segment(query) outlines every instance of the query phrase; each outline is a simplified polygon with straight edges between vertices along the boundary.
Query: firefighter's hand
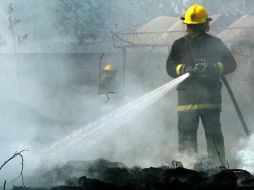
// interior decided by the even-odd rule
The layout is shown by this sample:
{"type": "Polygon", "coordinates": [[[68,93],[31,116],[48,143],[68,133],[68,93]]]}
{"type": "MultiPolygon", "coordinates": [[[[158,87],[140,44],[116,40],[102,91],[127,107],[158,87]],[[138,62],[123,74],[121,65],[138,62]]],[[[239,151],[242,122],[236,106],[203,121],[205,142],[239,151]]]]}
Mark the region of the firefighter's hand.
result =
{"type": "Polygon", "coordinates": [[[191,66],[187,66],[184,70],[185,73],[192,73],[193,71],[193,67],[191,66]]]}
{"type": "Polygon", "coordinates": [[[183,67],[181,71],[181,75],[185,74],[186,73],[192,73],[193,71],[193,67],[191,66],[183,65],[183,67]]]}

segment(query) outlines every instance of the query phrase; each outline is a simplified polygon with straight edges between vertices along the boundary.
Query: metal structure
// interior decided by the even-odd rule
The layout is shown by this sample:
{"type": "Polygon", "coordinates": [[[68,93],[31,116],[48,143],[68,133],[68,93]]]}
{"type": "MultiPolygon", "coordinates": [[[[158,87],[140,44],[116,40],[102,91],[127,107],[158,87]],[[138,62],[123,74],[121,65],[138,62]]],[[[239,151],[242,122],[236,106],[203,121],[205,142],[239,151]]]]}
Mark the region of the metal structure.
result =
{"type": "Polygon", "coordinates": [[[169,50],[171,46],[175,39],[182,37],[185,33],[182,31],[163,31],[161,32],[144,32],[124,33],[116,33],[112,32],[113,44],[114,48],[120,48],[122,49],[123,59],[123,64],[122,71],[123,75],[122,76],[123,90],[125,89],[126,77],[126,72],[127,52],[127,48],[144,47],[168,47],[169,50]]]}
{"type": "Polygon", "coordinates": [[[112,32],[113,44],[115,48],[119,48],[136,47],[145,47],[164,46],[170,46],[174,41],[176,39],[183,36],[185,32],[181,31],[168,31],[162,32],[164,31],[160,32],[144,32],[124,33],[116,33],[112,32]]]}

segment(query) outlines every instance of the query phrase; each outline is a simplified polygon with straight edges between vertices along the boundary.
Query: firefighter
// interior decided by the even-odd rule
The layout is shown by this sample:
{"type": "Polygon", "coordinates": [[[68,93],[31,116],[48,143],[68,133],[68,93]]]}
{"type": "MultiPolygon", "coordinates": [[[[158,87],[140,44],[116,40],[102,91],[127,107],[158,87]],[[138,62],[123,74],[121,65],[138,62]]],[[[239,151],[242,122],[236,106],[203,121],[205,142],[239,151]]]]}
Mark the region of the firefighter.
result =
{"type": "Polygon", "coordinates": [[[200,119],[204,128],[207,145],[208,158],[216,161],[225,162],[225,152],[223,135],[221,129],[220,116],[222,99],[221,92],[222,83],[220,81],[221,76],[234,72],[236,68],[236,62],[228,49],[219,38],[213,36],[207,33],[210,28],[209,23],[212,19],[208,17],[207,11],[202,5],[195,4],[187,9],[185,16],[181,18],[182,22],[187,27],[185,36],[178,39],[174,42],[167,60],[166,67],[168,73],[171,77],[175,78],[187,72],[191,73],[191,76],[177,87],[178,95],[178,104],[177,108],[178,114],[178,137],[179,153],[194,153],[197,157],[197,132],[200,119]]]}
{"type": "Polygon", "coordinates": [[[104,100],[106,101],[104,102],[108,102],[110,97],[114,95],[116,92],[117,87],[116,80],[116,70],[112,64],[105,64],[102,73],[102,75],[99,80],[100,80],[98,90],[99,95],[105,96],[104,100]]]}

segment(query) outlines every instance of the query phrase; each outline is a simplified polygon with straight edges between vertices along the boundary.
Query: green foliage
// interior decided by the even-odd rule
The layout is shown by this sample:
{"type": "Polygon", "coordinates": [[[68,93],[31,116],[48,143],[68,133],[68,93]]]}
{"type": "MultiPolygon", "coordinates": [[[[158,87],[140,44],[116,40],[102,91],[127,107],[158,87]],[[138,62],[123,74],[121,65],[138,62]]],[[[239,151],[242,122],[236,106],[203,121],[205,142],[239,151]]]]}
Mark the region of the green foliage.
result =
{"type": "Polygon", "coordinates": [[[77,41],[76,45],[85,45],[96,42],[110,39],[111,37],[110,31],[115,31],[130,32],[134,31],[143,24],[156,17],[161,16],[175,16],[179,17],[183,15],[187,8],[194,3],[198,3],[204,5],[208,10],[210,15],[213,14],[237,15],[252,14],[254,13],[254,0],[248,0],[230,1],[226,0],[191,0],[145,0],[58,0],[58,6],[56,9],[57,27],[62,32],[63,36],[68,36],[77,41]]]}
{"type": "Polygon", "coordinates": [[[57,16],[57,27],[64,33],[75,37],[78,45],[83,45],[91,43],[101,38],[101,37],[105,32],[106,27],[105,24],[105,16],[106,18],[110,9],[110,1],[98,0],[95,1],[91,0],[86,0],[82,1],[76,0],[68,1],[70,0],[59,0],[58,7],[56,10],[57,16]]]}
{"type": "Polygon", "coordinates": [[[58,0],[58,6],[56,10],[57,20],[57,28],[65,35],[71,36],[73,38],[77,41],[76,45],[86,45],[97,41],[101,41],[107,39],[111,37],[110,31],[114,30],[121,31],[131,31],[135,29],[139,26],[153,18],[157,16],[168,15],[175,16],[176,12],[179,8],[181,4],[179,1],[175,1],[157,0],[158,1],[150,0],[95,0],[71,0],[73,1],[65,0],[58,0]]]}
{"type": "MultiPolygon", "coordinates": [[[[25,41],[28,37],[28,36],[27,32],[26,34],[21,34],[17,35],[18,31],[16,31],[16,26],[20,24],[21,22],[21,20],[16,17],[15,14],[14,10],[13,5],[11,2],[8,7],[8,12],[9,29],[11,33],[12,37],[13,43],[14,52],[16,52],[16,40],[18,43],[18,45],[23,45],[25,41]],[[17,41],[16,39],[17,37],[17,41]]],[[[1,46],[1,41],[0,44],[1,46]]]]}
{"type": "Polygon", "coordinates": [[[204,6],[209,10],[210,14],[216,14],[233,15],[243,15],[247,14],[252,15],[254,14],[254,1],[252,0],[237,0],[232,1],[226,0],[189,0],[184,3],[185,7],[187,7],[193,4],[198,3],[204,6]]]}

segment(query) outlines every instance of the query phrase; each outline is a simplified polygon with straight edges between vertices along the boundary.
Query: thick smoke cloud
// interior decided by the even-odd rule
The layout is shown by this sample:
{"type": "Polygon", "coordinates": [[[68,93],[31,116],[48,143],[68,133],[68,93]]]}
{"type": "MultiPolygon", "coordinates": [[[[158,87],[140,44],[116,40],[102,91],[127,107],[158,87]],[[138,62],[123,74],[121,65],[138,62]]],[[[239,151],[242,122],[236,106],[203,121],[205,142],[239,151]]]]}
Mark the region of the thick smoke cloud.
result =
{"type": "Polygon", "coordinates": [[[239,161],[239,167],[248,171],[252,173],[253,175],[254,171],[254,158],[253,160],[254,152],[254,145],[253,147],[254,141],[254,137],[252,134],[251,136],[247,138],[243,138],[241,139],[238,147],[237,148],[237,158],[239,161]]]}
{"type": "MultiPolygon", "coordinates": [[[[221,1],[217,3],[213,1],[170,1],[166,0],[154,1],[143,0],[99,1],[85,0],[65,1],[18,0],[14,1],[0,0],[1,25],[0,34],[5,43],[0,46],[0,106],[0,163],[2,163],[18,150],[27,149],[31,150],[24,153],[25,163],[25,177],[33,174],[34,169],[39,167],[41,172],[53,167],[55,163],[61,164],[69,160],[90,160],[102,157],[114,161],[120,161],[129,166],[139,165],[144,167],[166,165],[172,160],[182,158],[185,166],[191,167],[194,160],[187,155],[183,157],[177,156],[177,114],[175,109],[177,102],[176,92],[172,91],[154,105],[112,133],[88,151],[81,149],[87,145],[79,144],[78,152],[76,146],[58,157],[65,159],[50,160],[43,152],[47,147],[96,119],[121,105],[134,99],[146,93],[171,80],[166,73],[165,66],[168,50],[167,48],[128,49],[125,97],[125,102],[114,103],[114,97],[106,104],[105,99],[98,96],[98,64],[101,54],[105,53],[103,64],[110,63],[114,64],[118,70],[117,77],[120,87],[122,76],[122,52],[118,49],[113,49],[110,31],[132,32],[144,23],[157,16],[182,16],[186,8],[193,3],[200,3],[205,5],[212,14],[219,13],[229,15],[235,15],[252,14],[254,9],[251,3],[246,6],[247,1],[221,1]],[[73,13],[67,14],[67,19],[59,9],[62,2],[75,2],[82,5],[82,10],[89,9],[81,12],[81,18],[90,16],[86,23],[90,29],[96,26],[104,27],[95,29],[98,33],[95,38],[89,39],[90,32],[84,33],[83,40],[92,44],[78,43],[80,38],[72,31],[64,30],[74,23],[78,26],[82,20],[72,20],[73,13]],[[17,54],[14,54],[13,39],[9,28],[8,9],[11,2],[13,6],[13,15],[21,21],[15,28],[17,54]],[[27,39],[22,44],[18,44],[18,37],[28,33],[27,39]],[[60,25],[61,16],[68,20],[64,25],[60,25]],[[102,18],[104,22],[94,22],[102,18]],[[104,6],[100,10],[95,7],[104,6]]],[[[240,166],[253,172],[253,163],[250,156],[253,154],[252,135],[248,140],[242,139],[238,148],[239,138],[245,136],[234,111],[232,104],[224,88],[223,91],[223,102],[222,123],[229,164],[236,167],[240,166]],[[233,158],[238,155],[237,160],[233,158]]],[[[228,77],[231,83],[248,124],[253,123],[253,105],[252,96],[254,89],[251,81],[253,74],[253,58],[240,55],[235,55],[238,62],[238,71],[228,77]]],[[[18,159],[9,164],[0,174],[0,183],[6,179],[8,183],[18,174],[20,163],[18,159]]],[[[201,124],[198,132],[199,140],[199,155],[202,159],[206,154],[206,145],[201,124]]],[[[79,31],[86,30],[86,25],[82,27],[79,31]]],[[[8,184],[20,184],[20,181],[8,184]]],[[[253,126],[249,129],[253,132],[253,126]]]]}

